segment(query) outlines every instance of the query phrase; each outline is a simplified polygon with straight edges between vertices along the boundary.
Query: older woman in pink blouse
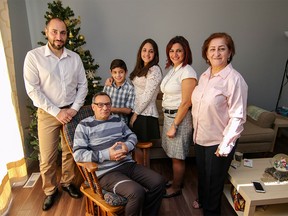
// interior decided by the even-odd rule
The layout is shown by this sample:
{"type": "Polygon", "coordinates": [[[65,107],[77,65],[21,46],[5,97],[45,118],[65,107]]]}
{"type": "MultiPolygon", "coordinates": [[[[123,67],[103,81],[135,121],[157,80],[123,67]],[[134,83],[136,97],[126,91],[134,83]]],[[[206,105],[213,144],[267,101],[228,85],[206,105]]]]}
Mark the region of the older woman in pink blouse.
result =
{"type": "Polygon", "coordinates": [[[231,63],[233,57],[235,53],[234,43],[231,37],[225,33],[214,33],[207,38],[202,47],[202,56],[210,66],[200,77],[198,85],[194,90],[192,96],[192,102],[193,106],[192,111],[194,131],[193,137],[195,145],[196,160],[198,168],[198,194],[199,198],[193,202],[193,208],[199,208],[203,207],[203,212],[205,216],[210,215],[221,215],[221,198],[225,180],[238,140],[243,129],[243,124],[246,120],[246,111],[248,87],[241,74],[234,69],[231,63]]]}

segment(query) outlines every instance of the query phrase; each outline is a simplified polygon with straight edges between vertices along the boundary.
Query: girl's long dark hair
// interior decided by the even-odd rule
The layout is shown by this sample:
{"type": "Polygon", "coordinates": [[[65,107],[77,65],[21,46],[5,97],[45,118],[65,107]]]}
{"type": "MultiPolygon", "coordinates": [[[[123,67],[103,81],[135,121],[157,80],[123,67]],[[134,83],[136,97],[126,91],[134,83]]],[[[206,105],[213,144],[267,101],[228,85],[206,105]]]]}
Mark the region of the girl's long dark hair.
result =
{"type": "Polygon", "coordinates": [[[159,55],[158,46],[156,42],[152,39],[149,38],[149,39],[144,40],[139,48],[137,55],[137,59],[135,67],[129,76],[130,80],[133,80],[136,76],[139,77],[146,76],[150,68],[155,65],[158,65],[159,61],[159,55]],[[141,53],[142,49],[146,43],[150,43],[152,45],[154,52],[154,59],[145,66],[144,67],[144,62],[141,57],[141,53]]]}

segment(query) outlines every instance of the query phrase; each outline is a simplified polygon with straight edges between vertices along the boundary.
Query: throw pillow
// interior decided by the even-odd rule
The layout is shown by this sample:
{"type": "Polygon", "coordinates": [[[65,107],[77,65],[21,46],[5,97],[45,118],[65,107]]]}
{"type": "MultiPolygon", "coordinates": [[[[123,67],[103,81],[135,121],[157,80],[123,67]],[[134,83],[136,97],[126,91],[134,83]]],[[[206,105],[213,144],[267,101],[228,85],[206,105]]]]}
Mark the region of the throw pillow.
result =
{"type": "Polygon", "coordinates": [[[251,105],[247,107],[247,112],[248,120],[257,125],[264,128],[272,128],[276,117],[275,113],[274,113],[258,107],[256,106],[251,105]]]}
{"type": "MultiPolygon", "coordinates": [[[[113,206],[123,206],[127,204],[127,198],[123,197],[120,195],[107,191],[103,189],[102,190],[102,194],[103,192],[105,202],[110,205],[113,206]]],[[[83,183],[88,187],[90,187],[88,182],[86,181],[83,183]]],[[[94,188],[96,188],[95,182],[94,184],[94,188]]]]}
{"type": "Polygon", "coordinates": [[[112,206],[122,206],[127,204],[127,198],[121,196],[117,194],[115,194],[111,192],[106,191],[102,189],[102,191],[104,195],[105,202],[112,206]]]}

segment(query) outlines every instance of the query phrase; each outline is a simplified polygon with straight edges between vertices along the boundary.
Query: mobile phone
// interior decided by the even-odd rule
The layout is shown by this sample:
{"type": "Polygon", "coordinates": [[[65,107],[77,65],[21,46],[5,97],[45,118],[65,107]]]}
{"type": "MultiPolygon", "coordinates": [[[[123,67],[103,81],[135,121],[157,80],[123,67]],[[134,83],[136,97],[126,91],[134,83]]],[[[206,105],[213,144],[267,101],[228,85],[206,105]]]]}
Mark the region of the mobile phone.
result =
{"type": "Polygon", "coordinates": [[[256,192],[263,193],[265,193],[266,192],[263,187],[261,183],[258,181],[252,181],[254,187],[256,192]]]}

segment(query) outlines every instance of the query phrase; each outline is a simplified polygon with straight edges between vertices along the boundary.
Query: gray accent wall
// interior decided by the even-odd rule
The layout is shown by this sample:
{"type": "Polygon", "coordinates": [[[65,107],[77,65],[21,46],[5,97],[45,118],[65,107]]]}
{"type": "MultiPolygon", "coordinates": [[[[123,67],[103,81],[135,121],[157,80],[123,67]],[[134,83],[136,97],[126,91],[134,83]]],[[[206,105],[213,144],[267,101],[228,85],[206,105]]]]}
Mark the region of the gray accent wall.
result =
{"type": "MultiPolygon", "coordinates": [[[[188,39],[193,53],[193,66],[199,76],[208,67],[201,56],[201,48],[204,40],[213,32],[227,32],[233,37],[236,47],[236,54],[233,60],[232,64],[244,77],[249,87],[249,95],[248,102],[269,110],[274,110],[276,103],[284,70],[285,63],[288,57],[288,39],[283,32],[288,30],[288,0],[282,0],[80,0],[62,0],[64,7],[69,6],[74,12],[76,17],[81,16],[81,29],[80,33],[84,35],[87,43],[84,48],[90,50],[95,60],[100,66],[97,74],[103,78],[102,84],[109,75],[110,62],[116,58],[122,58],[127,64],[130,73],[136,63],[136,54],[141,42],[147,38],[152,38],[158,43],[160,54],[160,65],[165,73],[164,67],[166,59],[165,48],[169,40],[176,35],[182,35],[188,39]]],[[[47,0],[8,0],[11,19],[13,42],[15,46],[15,67],[17,71],[19,90],[22,105],[24,109],[27,96],[23,90],[22,65],[27,50],[37,47],[37,41],[45,41],[41,32],[44,28],[45,21],[44,15],[48,9],[47,0]]],[[[283,89],[283,93],[279,105],[288,107],[288,84],[283,89]]]]}
{"type": "MultiPolygon", "coordinates": [[[[109,64],[115,58],[121,58],[127,63],[128,69],[131,73],[135,64],[137,50],[143,40],[150,37],[158,43],[160,54],[160,66],[164,69],[166,59],[165,48],[169,40],[176,35],[184,35],[190,43],[193,55],[193,66],[199,75],[208,67],[201,56],[201,47],[204,41],[211,33],[224,31],[232,36],[236,45],[236,55],[233,61],[233,65],[244,77],[249,86],[249,104],[255,104],[271,111],[275,106],[284,70],[285,62],[288,57],[288,40],[283,33],[288,30],[288,0],[282,0],[152,0],[63,0],[63,6],[69,6],[74,12],[76,17],[81,16],[81,32],[85,37],[87,43],[85,48],[90,50],[99,65],[99,75],[105,80],[109,75],[109,64]]],[[[33,48],[37,46],[37,41],[43,40],[41,33],[44,27],[44,15],[47,10],[47,0],[26,0],[28,19],[32,44],[33,48]]],[[[283,90],[283,96],[279,105],[288,105],[288,85],[283,90]]]]}

